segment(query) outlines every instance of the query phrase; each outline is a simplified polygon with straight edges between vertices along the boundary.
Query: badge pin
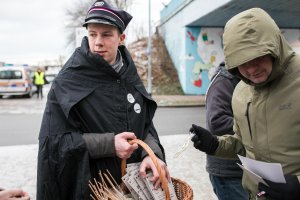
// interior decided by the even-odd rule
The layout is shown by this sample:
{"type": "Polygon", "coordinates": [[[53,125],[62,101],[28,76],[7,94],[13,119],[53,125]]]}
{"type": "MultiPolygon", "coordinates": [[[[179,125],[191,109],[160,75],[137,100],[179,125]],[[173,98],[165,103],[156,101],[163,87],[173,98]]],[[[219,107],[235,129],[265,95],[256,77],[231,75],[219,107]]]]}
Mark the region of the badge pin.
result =
{"type": "Polygon", "coordinates": [[[140,104],[136,103],[135,105],[134,103],[134,111],[139,114],[141,112],[141,108],[140,104]]]}
{"type": "Polygon", "coordinates": [[[132,94],[130,92],[129,94],[128,92],[127,97],[128,102],[133,103],[135,102],[135,100],[132,94]]]}
{"type": "Polygon", "coordinates": [[[102,2],[97,2],[93,5],[95,6],[99,6],[100,7],[104,5],[104,2],[100,1],[102,2]]]}

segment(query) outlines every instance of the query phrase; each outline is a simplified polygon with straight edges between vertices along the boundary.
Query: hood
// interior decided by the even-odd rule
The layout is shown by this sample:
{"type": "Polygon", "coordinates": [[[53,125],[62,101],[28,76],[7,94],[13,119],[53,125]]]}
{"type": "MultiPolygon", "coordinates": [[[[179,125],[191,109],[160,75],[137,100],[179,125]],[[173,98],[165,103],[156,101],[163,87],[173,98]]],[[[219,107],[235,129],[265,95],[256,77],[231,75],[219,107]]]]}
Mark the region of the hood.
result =
{"type": "Polygon", "coordinates": [[[248,84],[255,85],[247,79],[241,76],[237,68],[238,66],[256,58],[269,54],[274,58],[272,73],[266,81],[259,85],[264,85],[284,73],[288,62],[295,53],[290,46],[282,34],[279,28],[271,17],[263,10],[259,8],[252,8],[236,15],[227,22],[224,29],[223,39],[225,62],[228,70],[248,84]]]}

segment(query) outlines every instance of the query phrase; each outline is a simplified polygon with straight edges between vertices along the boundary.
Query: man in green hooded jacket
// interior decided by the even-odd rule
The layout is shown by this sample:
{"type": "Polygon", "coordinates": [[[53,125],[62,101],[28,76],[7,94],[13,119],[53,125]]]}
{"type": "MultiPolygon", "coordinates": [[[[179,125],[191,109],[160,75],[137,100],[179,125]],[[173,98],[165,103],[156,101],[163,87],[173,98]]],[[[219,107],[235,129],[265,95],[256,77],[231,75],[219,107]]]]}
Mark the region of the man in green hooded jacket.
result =
{"type": "Polygon", "coordinates": [[[245,173],[243,176],[243,186],[249,193],[251,199],[300,200],[300,117],[300,55],[296,54],[289,45],[283,36],[280,30],[274,21],[264,10],[257,8],[253,8],[238,14],[228,21],[225,27],[223,36],[225,59],[226,65],[231,73],[238,77],[242,80],[235,89],[232,100],[234,119],[234,135],[226,135],[218,137],[214,136],[204,128],[194,125],[189,129],[196,134],[192,139],[194,143],[194,147],[211,155],[229,158],[236,158],[237,154],[253,159],[266,162],[280,163],[282,167],[286,181],[286,183],[275,183],[269,180],[265,180],[268,186],[261,183],[258,185],[251,181],[245,173]],[[258,192],[263,191],[266,193],[261,197],[257,197],[258,192]]]}

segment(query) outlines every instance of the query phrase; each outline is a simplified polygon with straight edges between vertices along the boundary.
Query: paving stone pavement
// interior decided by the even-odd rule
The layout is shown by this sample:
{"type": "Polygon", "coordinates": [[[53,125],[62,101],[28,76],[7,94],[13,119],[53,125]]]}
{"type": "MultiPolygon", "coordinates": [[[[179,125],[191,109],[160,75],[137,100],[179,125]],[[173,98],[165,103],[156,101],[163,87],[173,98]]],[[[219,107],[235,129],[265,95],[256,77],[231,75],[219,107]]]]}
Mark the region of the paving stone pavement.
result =
{"type": "MultiPolygon", "coordinates": [[[[182,153],[180,157],[174,158],[174,155],[184,142],[187,136],[188,135],[172,135],[168,136],[161,136],[160,138],[161,142],[165,149],[167,162],[171,176],[187,182],[192,188],[194,193],[194,200],[215,200],[217,199],[213,193],[209,180],[208,175],[205,170],[205,166],[206,158],[205,154],[193,148],[192,143],[188,146],[187,150],[182,153]]],[[[38,147],[35,143],[34,145],[6,146],[0,147],[0,186],[4,188],[10,188],[19,187],[28,192],[32,200],[35,200],[36,190],[36,181],[37,155],[38,147]]]]}
{"type": "Polygon", "coordinates": [[[176,158],[174,157],[176,153],[185,142],[188,135],[172,135],[170,136],[164,136],[160,137],[161,143],[165,149],[167,163],[171,176],[177,178],[186,182],[192,187],[194,195],[194,200],[217,200],[217,198],[214,194],[209,179],[208,174],[205,168],[206,159],[206,155],[194,148],[190,141],[188,148],[181,154],[176,158]]]}

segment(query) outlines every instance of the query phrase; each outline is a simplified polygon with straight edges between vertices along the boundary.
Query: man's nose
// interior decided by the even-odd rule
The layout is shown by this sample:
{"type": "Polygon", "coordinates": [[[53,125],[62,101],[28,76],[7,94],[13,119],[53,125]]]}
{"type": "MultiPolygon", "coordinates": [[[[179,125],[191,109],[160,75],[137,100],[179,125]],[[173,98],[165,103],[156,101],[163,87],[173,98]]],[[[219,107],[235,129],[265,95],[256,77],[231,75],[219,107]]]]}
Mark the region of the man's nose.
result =
{"type": "Polygon", "coordinates": [[[101,36],[97,36],[95,44],[98,45],[103,45],[103,40],[101,36]]]}

